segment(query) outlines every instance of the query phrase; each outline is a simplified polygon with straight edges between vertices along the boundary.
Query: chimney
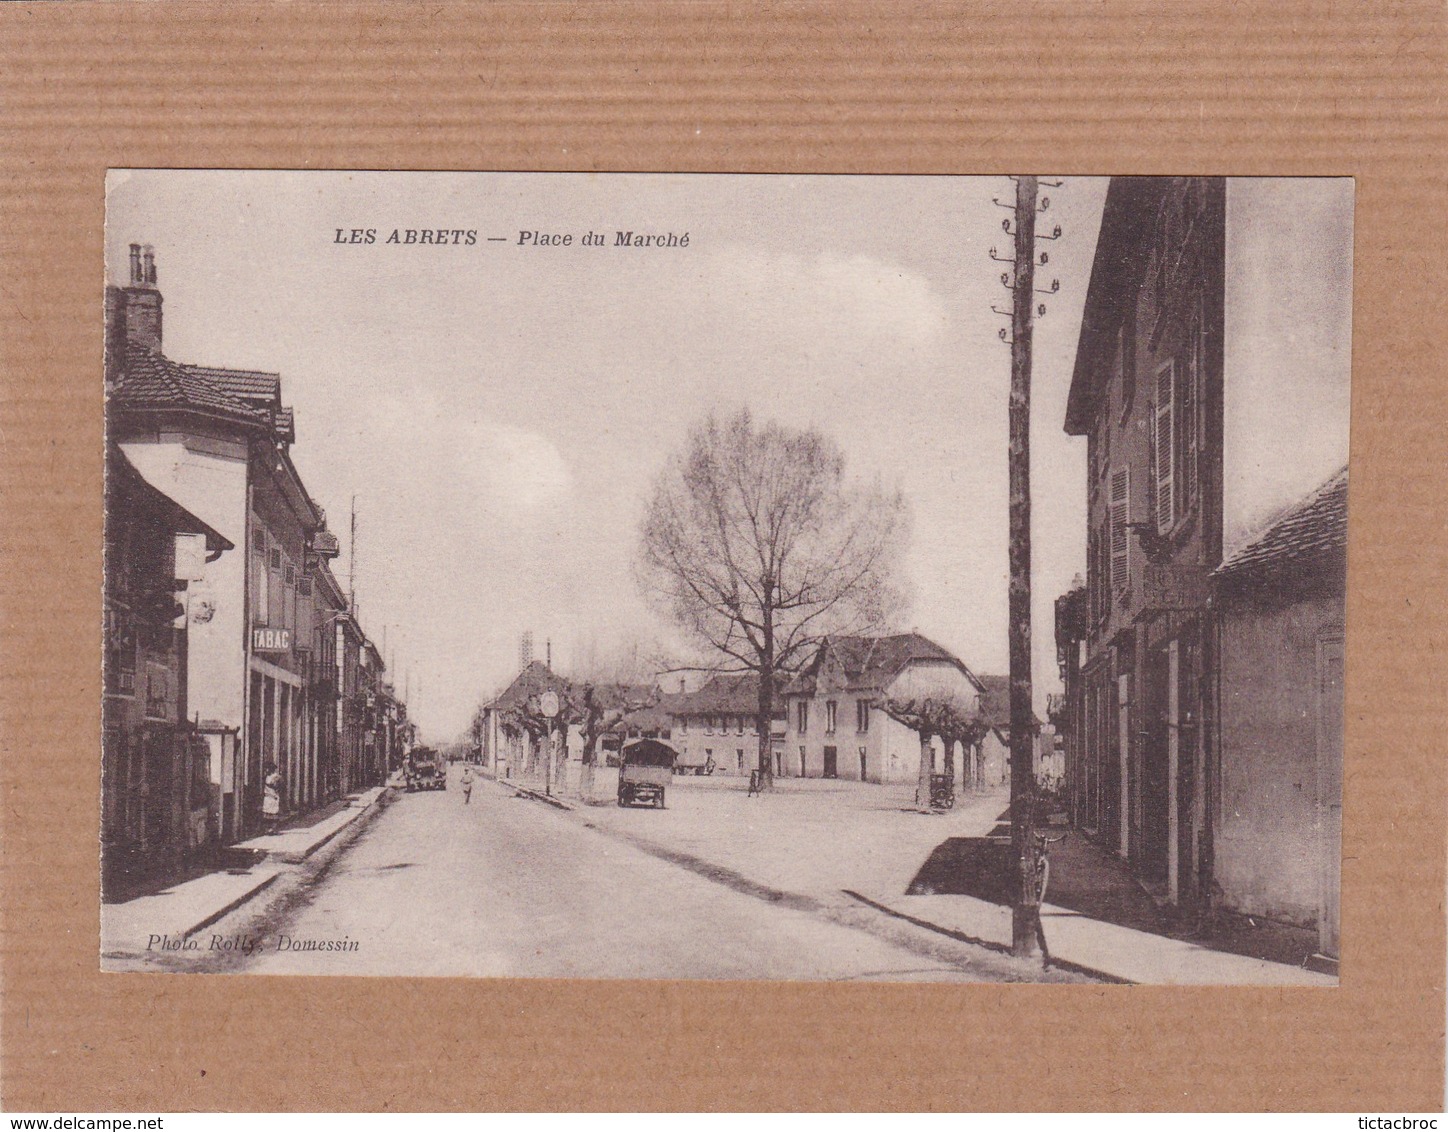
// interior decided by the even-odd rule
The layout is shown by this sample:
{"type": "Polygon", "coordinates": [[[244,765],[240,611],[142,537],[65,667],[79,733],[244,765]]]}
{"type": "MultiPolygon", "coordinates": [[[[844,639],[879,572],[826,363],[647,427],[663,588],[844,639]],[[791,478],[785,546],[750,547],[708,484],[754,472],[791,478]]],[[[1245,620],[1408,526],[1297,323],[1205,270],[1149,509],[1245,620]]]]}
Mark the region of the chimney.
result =
{"type": "Polygon", "coordinates": [[[129,281],[126,287],[108,286],[106,295],[107,349],[119,351],[126,345],[136,345],[158,352],[162,349],[162,297],[156,286],[157,276],[153,246],[132,243],[129,247],[129,281]]]}

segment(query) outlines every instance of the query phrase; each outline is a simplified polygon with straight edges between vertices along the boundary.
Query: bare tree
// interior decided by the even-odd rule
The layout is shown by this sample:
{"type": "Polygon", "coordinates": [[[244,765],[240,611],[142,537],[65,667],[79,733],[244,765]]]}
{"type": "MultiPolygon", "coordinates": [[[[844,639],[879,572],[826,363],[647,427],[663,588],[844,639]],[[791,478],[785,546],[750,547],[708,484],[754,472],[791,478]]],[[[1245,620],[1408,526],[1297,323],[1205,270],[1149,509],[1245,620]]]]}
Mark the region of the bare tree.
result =
{"type": "Polygon", "coordinates": [[[880,702],[881,709],[894,720],[917,732],[920,737],[921,749],[915,801],[917,805],[929,805],[931,798],[931,738],[937,736],[942,739],[945,755],[945,770],[953,775],[953,749],[956,741],[962,744],[962,757],[969,759],[972,751],[984,738],[989,728],[976,709],[962,699],[953,695],[935,695],[905,699],[889,697],[880,702]]]}
{"type": "Polygon", "coordinates": [[[579,794],[586,799],[592,796],[599,738],[620,725],[630,713],[654,706],[658,698],[658,688],[645,684],[605,683],[589,682],[574,684],[568,710],[580,727],[582,749],[579,794]]]}
{"type": "Polygon", "coordinates": [[[659,474],[642,528],[639,574],[645,590],[706,654],[708,671],[758,674],[758,765],[766,787],[772,785],[771,724],[780,677],[796,669],[827,634],[867,632],[885,625],[901,598],[895,580],[897,558],[907,536],[907,511],[900,492],[846,482],[844,456],[832,442],[815,431],[796,431],[771,423],[757,427],[746,409],[723,423],[710,416],[692,430],[687,442],[659,474]]]}

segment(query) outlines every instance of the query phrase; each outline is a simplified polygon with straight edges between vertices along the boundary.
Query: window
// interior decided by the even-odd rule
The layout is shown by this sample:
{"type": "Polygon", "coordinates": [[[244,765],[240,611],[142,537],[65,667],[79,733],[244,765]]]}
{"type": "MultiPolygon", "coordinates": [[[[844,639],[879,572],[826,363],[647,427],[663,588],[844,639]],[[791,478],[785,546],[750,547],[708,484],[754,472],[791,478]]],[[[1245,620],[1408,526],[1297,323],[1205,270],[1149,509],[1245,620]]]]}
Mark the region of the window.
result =
{"type": "Polygon", "coordinates": [[[864,733],[868,731],[870,709],[870,705],[868,700],[861,699],[856,701],[857,717],[857,732],[864,733]]]}
{"type": "Polygon", "coordinates": [[[313,594],[313,583],[311,578],[300,578],[298,585],[301,596],[310,598],[313,594]]]}
{"type": "Polygon", "coordinates": [[[803,778],[807,776],[806,771],[806,747],[802,745],[798,748],[799,752],[799,776],[803,778]]]}
{"type": "Polygon", "coordinates": [[[805,700],[800,700],[797,704],[797,708],[796,729],[799,734],[803,734],[807,733],[808,725],[808,713],[809,703],[805,700]]]}
{"type": "Polygon", "coordinates": [[[1176,523],[1174,474],[1176,465],[1175,450],[1176,430],[1174,420],[1175,396],[1175,362],[1170,360],[1158,368],[1156,376],[1155,426],[1154,430],[1155,468],[1154,502],[1157,531],[1164,534],[1171,531],[1176,523]]]}
{"type": "Polygon", "coordinates": [[[743,735],[745,727],[745,717],[742,715],[736,717],[736,734],[743,735]]]}
{"type": "Polygon", "coordinates": [[[269,600],[270,586],[270,573],[267,566],[267,558],[264,542],[257,542],[257,552],[254,556],[251,581],[252,585],[251,595],[253,622],[258,625],[265,625],[269,623],[270,604],[269,600]]]}
{"type": "Polygon", "coordinates": [[[745,753],[743,748],[736,749],[736,772],[742,774],[744,770],[744,765],[745,753]]]}
{"type": "Polygon", "coordinates": [[[1178,365],[1175,360],[1168,361],[1157,371],[1154,440],[1154,480],[1153,504],[1156,529],[1160,534],[1169,534],[1196,509],[1199,491],[1199,452],[1201,447],[1199,395],[1203,365],[1203,334],[1199,317],[1192,321],[1187,365],[1178,365]]]}
{"type": "Polygon", "coordinates": [[[1130,489],[1130,467],[1114,469],[1111,478],[1109,506],[1110,540],[1110,566],[1111,590],[1118,593],[1130,587],[1130,489]]]}
{"type": "Polygon", "coordinates": [[[704,726],[705,734],[713,734],[713,716],[706,716],[704,720],[704,726]]]}
{"type": "Polygon", "coordinates": [[[288,587],[295,585],[296,581],[295,568],[289,564],[284,567],[284,582],[288,587]]]}
{"type": "Polygon", "coordinates": [[[272,569],[280,570],[282,567],[282,558],[280,549],[273,548],[270,552],[270,565],[272,569]]]}
{"type": "Polygon", "coordinates": [[[687,735],[688,731],[688,716],[681,716],[679,722],[680,723],[679,730],[681,735],[687,735]]]}
{"type": "Polygon", "coordinates": [[[825,706],[826,708],[826,716],[825,731],[827,735],[834,735],[836,728],[836,708],[837,706],[835,701],[827,701],[825,706]]]}

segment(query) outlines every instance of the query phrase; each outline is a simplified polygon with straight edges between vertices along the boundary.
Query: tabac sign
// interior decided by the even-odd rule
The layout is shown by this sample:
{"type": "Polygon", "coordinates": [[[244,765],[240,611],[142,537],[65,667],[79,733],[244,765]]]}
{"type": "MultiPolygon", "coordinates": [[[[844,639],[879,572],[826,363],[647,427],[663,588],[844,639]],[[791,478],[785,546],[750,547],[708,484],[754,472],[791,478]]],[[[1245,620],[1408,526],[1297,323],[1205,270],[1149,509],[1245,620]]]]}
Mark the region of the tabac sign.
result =
{"type": "Polygon", "coordinates": [[[292,646],[292,631],[288,629],[254,628],[252,639],[252,651],[256,653],[290,653],[292,646]]]}

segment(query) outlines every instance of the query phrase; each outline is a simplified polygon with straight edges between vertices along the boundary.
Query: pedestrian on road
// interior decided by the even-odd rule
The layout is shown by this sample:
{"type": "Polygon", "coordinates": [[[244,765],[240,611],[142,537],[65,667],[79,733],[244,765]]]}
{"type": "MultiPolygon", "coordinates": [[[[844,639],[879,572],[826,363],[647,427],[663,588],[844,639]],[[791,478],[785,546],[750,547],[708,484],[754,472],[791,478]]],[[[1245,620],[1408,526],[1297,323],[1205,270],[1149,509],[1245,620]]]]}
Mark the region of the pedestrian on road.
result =
{"type": "Polygon", "coordinates": [[[465,764],[462,774],[461,783],[465,805],[470,804],[470,799],[474,778],[471,764],[465,764]]]}
{"type": "Polygon", "coordinates": [[[263,819],[267,833],[274,833],[280,821],[281,801],[281,776],[275,764],[268,762],[266,766],[262,807],[263,819]]]}

